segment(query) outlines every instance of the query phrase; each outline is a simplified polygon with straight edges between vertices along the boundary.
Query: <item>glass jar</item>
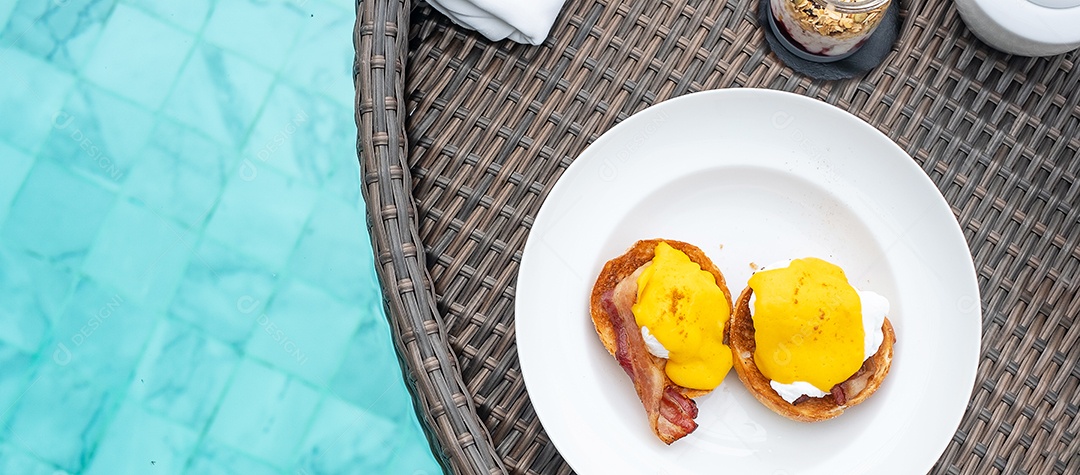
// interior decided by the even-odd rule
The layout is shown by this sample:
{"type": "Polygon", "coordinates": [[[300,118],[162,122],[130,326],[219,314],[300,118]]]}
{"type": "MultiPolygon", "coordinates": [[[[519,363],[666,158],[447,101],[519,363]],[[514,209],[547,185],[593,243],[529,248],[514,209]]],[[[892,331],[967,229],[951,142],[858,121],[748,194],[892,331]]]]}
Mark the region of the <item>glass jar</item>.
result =
{"type": "Polygon", "coordinates": [[[770,0],[771,14],[771,26],[780,41],[798,56],[811,61],[830,62],[845,58],[856,52],[869,38],[883,18],[892,0],[770,0]]]}

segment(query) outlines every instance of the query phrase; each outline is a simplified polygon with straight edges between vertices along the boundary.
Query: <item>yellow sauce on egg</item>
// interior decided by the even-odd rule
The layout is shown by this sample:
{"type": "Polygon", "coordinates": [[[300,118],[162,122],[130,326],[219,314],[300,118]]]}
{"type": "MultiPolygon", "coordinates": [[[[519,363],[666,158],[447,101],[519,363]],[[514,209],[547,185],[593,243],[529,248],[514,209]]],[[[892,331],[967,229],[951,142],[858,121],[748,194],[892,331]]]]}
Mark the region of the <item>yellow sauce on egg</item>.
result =
{"type": "Polygon", "coordinates": [[[762,374],[768,378],[783,384],[805,381],[826,392],[858,371],[864,360],[864,333],[860,300],[856,290],[849,284],[843,271],[837,266],[817,258],[806,258],[792,261],[788,267],[757,272],[748,280],[756,300],[753,316],[756,344],[755,361],[762,374]]]}
{"type": "Polygon", "coordinates": [[[656,246],[653,261],[637,279],[638,295],[632,310],[638,325],[648,327],[649,331],[670,353],[665,369],[667,375],[675,384],[692,389],[711,390],[718,386],[732,367],[731,349],[723,343],[724,328],[730,315],[727,299],[710,272],[703,270],[684,253],[662,242],[656,246]]]}

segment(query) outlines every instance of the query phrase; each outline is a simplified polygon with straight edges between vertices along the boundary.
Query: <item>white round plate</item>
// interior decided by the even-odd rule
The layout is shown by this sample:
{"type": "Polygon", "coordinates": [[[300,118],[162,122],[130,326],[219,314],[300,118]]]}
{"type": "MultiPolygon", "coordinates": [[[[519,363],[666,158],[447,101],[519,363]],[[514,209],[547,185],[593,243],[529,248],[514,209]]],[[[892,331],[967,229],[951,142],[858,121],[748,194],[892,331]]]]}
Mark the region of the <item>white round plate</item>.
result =
{"type": "Polygon", "coordinates": [[[980,302],[973,264],[964,239],[947,203],[925,173],[895,143],[856,117],[817,100],[771,90],[731,89],[690,94],[650,107],[612,128],[581,154],[557,182],[539,212],[524,250],[517,287],[516,335],[522,372],[535,410],[554,444],[572,467],[582,474],[631,473],[754,473],[771,474],[926,473],[940,456],[959,424],[974,383],[980,346],[980,302]],[[818,256],[841,265],[856,288],[875,291],[889,298],[897,340],[892,370],[876,394],[836,419],[812,424],[793,422],[771,412],[753,398],[732,370],[718,389],[696,400],[700,410],[697,431],[667,447],[653,435],[631,381],[600,343],[589,317],[588,302],[593,282],[606,261],[620,255],[637,240],[656,237],[681,240],[700,246],[724,273],[733,296],[743,290],[753,266],[799,257],[818,256]]]}

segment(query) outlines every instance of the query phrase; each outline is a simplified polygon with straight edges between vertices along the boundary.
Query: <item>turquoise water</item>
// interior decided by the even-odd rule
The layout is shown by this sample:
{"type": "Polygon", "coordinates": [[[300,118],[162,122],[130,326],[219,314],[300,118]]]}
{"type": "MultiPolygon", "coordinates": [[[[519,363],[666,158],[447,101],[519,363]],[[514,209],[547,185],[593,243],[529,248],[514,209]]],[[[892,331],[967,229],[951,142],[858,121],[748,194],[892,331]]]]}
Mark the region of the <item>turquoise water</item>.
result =
{"type": "Polygon", "coordinates": [[[417,424],[392,348],[382,309],[358,189],[352,82],[354,8],[349,1],[177,0],[0,0],[0,474],[428,474],[439,473],[417,424]]]}

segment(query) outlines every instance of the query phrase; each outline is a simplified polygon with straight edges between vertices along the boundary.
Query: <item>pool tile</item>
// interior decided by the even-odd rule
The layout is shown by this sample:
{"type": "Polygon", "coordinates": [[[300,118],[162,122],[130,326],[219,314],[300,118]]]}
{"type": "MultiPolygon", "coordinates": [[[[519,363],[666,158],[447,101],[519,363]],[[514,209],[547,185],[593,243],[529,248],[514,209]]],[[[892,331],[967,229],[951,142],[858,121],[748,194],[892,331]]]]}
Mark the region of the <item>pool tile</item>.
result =
{"type": "Polygon", "coordinates": [[[17,448],[56,465],[67,472],[79,473],[86,464],[92,451],[120,400],[118,388],[104,385],[74,369],[72,365],[63,366],[48,360],[42,364],[25,393],[18,402],[2,437],[17,448]]]}
{"type": "Polygon", "coordinates": [[[54,127],[43,146],[41,155],[64,167],[96,180],[108,189],[118,189],[132,167],[137,161],[150,134],[153,121],[152,115],[143,108],[88,83],[81,82],[74,87],[72,93],[54,119],[54,127]]]}
{"type": "Polygon", "coordinates": [[[138,204],[120,199],[104,223],[101,232],[84,265],[84,272],[102,282],[114,286],[131,297],[143,301],[150,309],[159,310],[166,308],[191,256],[197,238],[191,231],[138,204]]]}
{"type": "MultiPolygon", "coordinates": [[[[299,97],[303,94],[293,87],[279,82],[273,89],[243,149],[244,161],[240,170],[251,177],[257,176],[259,170],[268,164],[295,177],[304,178],[304,174],[293,165],[294,160],[290,157],[294,152],[294,138],[299,131],[311,126],[312,118],[311,113],[299,97]]],[[[316,166],[312,163],[312,167],[320,175],[329,174],[330,166],[316,166]]],[[[317,180],[306,180],[311,183],[317,180]]]]}
{"type": "Polygon", "coordinates": [[[215,338],[241,348],[256,325],[277,282],[276,274],[269,270],[266,264],[245,256],[209,238],[203,238],[182,279],[170,307],[170,313],[179,319],[192,323],[215,338]]]}
{"type": "Polygon", "coordinates": [[[363,210],[334,198],[324,195],[315,207],[300,239],[296,250],[288,266],[294,275],[315,284],[347,302],[363,302],[379,299],[378,285],[374,271],[373,258],[363,210]]]}
{"type": "Polygon", "coordinates": [[[355,145],[356,129],[355,122],[344,118],[351,116],[350,110],[324,97],[283,84],[278,84],[273,89],[244,149],[244,157],[257,167],[269,164],[290,176],[302,179],[313,186],[320,187],[327,182],[334,171],[356,155],[355,145]]]}
{"type": "Polygon", "coordinates": [[[220,201],[206,228],[206,235],[223,242],[233,243],[239,251],[278,268],[284,267],[308,218],[317,196],[315,191],[297,180],[287,178],[279,173],[265,168],[256,176],[250,179],[237,175],[231,176],[220,201]]]}
{"type": "Polygon", "coordinates": [[[255,0],[235,0],[217,3],[206,26],[203,34],[206,39],[250,59],[273,71],[277,71],[283,63],[306,19],[300,10],[296,8],[292,2],[267,2],[255,0]]]}
{"type": "Polygon", "coordinates": [[[0,341],[6,342],[23,351],[38,352],[46,342],[51,331],[51,321],[62,309],[75,282],[75,277],[70,269],[44,261],[32,255],[9,249],[0,242],[0,303],[0,341]]]}
{"type": "MultiPolygon", "coordinates": [[[[40,276],[48,278],[53,275],[41,275],[40,268],[49,264],[36,265],[32,256],[19,255],[6,249],[0,248],[0,299],[4,304],[0,306],[0,340],[24,351],[32,353],[38,351],[46,341],[50,330],[50,303],[53,308],[63,301],[70,286],[70,274],[67,282],[60,282],[56,279],[36,280],[40,276]],[[59,300],[50,302],[48,298],[54,298],[59,300]],[[47,287],[58,283],[59,287],[47,287]]],[[[56,272],[64,275],[63,269],[56,272]]]]}
{"type": "Polygon", "coordinates": [[[7,219],[0,231],[0,239],[13,249],[30,251],[52,262],[73,268],[79,266],[90,250],[96,235],[115,199],[115,195],[96,184],[76,176],[48,161],[38,160],[29,173],[13,202],[7,219]]]}
{"type": "Polygon", "coordinates": [[[275,366],[317,385],[325,385],[334,375],[341,363],[351,336],[364,316],[364,309],[354,305],[346,305],[319,289],[297,281],[287,282],[274,296],[265,312],[257,317],[257,325],[246,346],[247,353],[270,363],[275,366]]]}
{"type": "Polygon", "coordinates": [[[296,448],[306,431],[319,399],[319,394],[305,384],[278,371],[249,360],[244,360],[240,364],[210,426],[207,436],[280,468],[288,467],[294,461],[296,448]]]}
{"type": "Polygon", "coordinates": [[[355,5],[345,8],[333,4],[315,1],[303,3],[302,8],[310,17],[281,73],[292,83],[302,89],[324,95],[351,110],[354,106],[353,66],[355,55],[352,43],[355,20],[355,5]],[[311,54],[316,50],[321,54],[311,54]]]}
{"type": "Polygon", "coordinates": [[[198,33],[207,20],[213,2],[209,0],[190,0],[170,2],[165,2],[158,0],[122,0],[122,3],[136,6],[153,15],[165,22],[178,26],[192,33],[198,33]]]}
{"type": "Polygon", "coordinates": [[[182,473],[188,457],[193,451],[198,440],[198,433],[190,429],[147,412],[129,399],[123,403],[114,418],[109,424],[101,440],[85,473],[86,475],[157,474],[165,475],[182,473]]]}
{"type": "Polygon", "coordinates": [[[0,43],[19,48],[62,68],[72,71],[84,63],[93,45],[99,36],[104,22],[113,8],[115,0],[68,0],[62,1],[20,0],[11,13],[7,26],[0,38],[0,43]]]}
{"type": "MultiPolygon", "coordinates": [[[[29,376],[33,373],[34,363],[33,352],[27,352],[0,341],[0,368],[4,369],[0,374],[0,426],[1,428],[13,413],[11,410],[21,397],[31,381],[29,376]]],[[[0,473],[12,473],[14,472],[0,470],[0,473]]]]}
{"type": "MultiPolygon", "coordinates": [[[[187,473],[191,475],[282,475],[279,470],[263,462],[249,456],[235,449],[209,439],[204,439],[200,446],[189,462],[187,473]]],[[[305,475],[303,474],[290,474],[294,475],[305,475]]]]}
{"type": "Polygon", "coordinates": [[[172,92],[165,105],[165,112],[171,117],[196,129],[222,143],[234,147],[239,147],[244,141],[257,113],[273,81],[273,77],[270,72],[212,44],[198,43],[183,69],[172,92]]]}
{"type": "Polygon", "coordinates": [[[206,426],[229,379],[239,360],[237,351],[222,342],[209,338],[193,327],[186,324],[165,320],[157,327],[131,380],[128,397],[153,413],[158,414],[199,432],[206,426]]]}
{"type": "Polygon", "coordinates": [[[0,33],[4,30],[16,6],[17,6],[17,2],[10,0],[6,0],[8,1],[0,2],[0,33]]]}
{"type": "Polygon", "coordinates": [[[431,449],[427,443],[424,435],[415,418],[411,416],[409,420],[400,422],[395,433],[400,441],[398,448],[392,455],[391,461],[384,471],[384,473],[408,474],[413,475],[440,475],[444,473],[432,456],[431,449]]]}
{"type": "Polygon", "coordinates": [[[172,84],[194,43],[194,39],[190,34],[166,24],[135,8],[122,4],[116,6],[83,72],[84,77],[104,88],[138,103],[151,110],[158,109],[167,96],[172,84]]]}
{"type": "MultiPolygon", "coordinates": [[[[40,295],[32,288],[37,284],[30,280],[25,270],[16,267],[3,269],[0,274],[0,297],[7,297],[0,309],[0,341],[5,341],[24,351],[37,352],[49,334],[49,315],[41,308],[40,295]]],[[[0,264],[9,264],[9,260],[0,255],[0,264]]]]}
{"type": "Polygon", "coordinates": [[[395,437],[396,427],[392,422],[360,409],[337,398],[328,397],[320,406],[311,429],[300,445],[300,458],[295,473],[330,474],[405,473],[386,471],[387,465],[400,440],[395,437]]]}
{"type": "Polygon", "coordinates": [[[350,11],[355,13],[357,7],[357,3],[352,0],[325,0],[326,3],[334,5],[341,9],[350,11]]]}
{"type": "Polygon", "coordinates": [[[148,338],[159,320],[159,316],[145,309],[119,292],[96,283],[88,279],[83,279],[78,283],[72,296],[63,312],[56,318],[52,325],[53,343],[47,354],[52,354],[54,363],[61,364],[82,372],[100,384],[119,387],[126,386],[148,338]]]}
{"type": "Polygon", "coordinates": [[[344,359],[349,364],[343,364],[331,382],[330,388],[338,396],[362,409],[390,420],[395,420],[407,416],[412,409],[411,400],[403,381],[399,362],[393,350],[388,325],[374,301],[369,307],[368,315],[351,337],[344,359]]]}
{"type": "MultiPolygon", "coordinates": [[[[353,203],[357,207],[364,207],[362,200],[360,189],[359,168],[359,163],[357,159],[357,152],[354,150],[348,161],[342,160],[336,165],[335,169],[329,178],[323,185],[323,191],[330,195],[338,198],[347,203],[353,203]]],[[[363,223],[366,229],[366,221],[363,223]]]]}
{"type": "Polygon", "coordinates": [[[29,155],[12,147],[4,142],[0,142],[0,157],[3,157],[5,173],[0,174],[0,224],[6,217],[11,203],[33,165],[34,159],[29,155]]]}
{"type": "Polygon", "coordinates": [[[26,152],[34,152],[54,127],[54,117],[61,108],[68,93],[75,81],[71,75],[16,48],[0,48],[0,70],[5,71],[4,87],[0,89],[0,138],[26,152]]]}
{"type": "Polygon", "coordinates": [[[0,473],[8,474],[31,475],[66,475],[66,473],[49,464],[36,459],[29,452],[21,450],[7,443],[0,445],[0,473]]]}
{"type": "Polygon", "coordinates": [[[150,142],[138,162],[130,171],[130,176],[124,185],[124,193],[140,201],[149,209],[156,213],[173,219],[193,230],[202,230],[224,188],[226,171],[235,161],[216,143],[184,126],[166,120],[159,123],[152,132],[150,142]]]}

